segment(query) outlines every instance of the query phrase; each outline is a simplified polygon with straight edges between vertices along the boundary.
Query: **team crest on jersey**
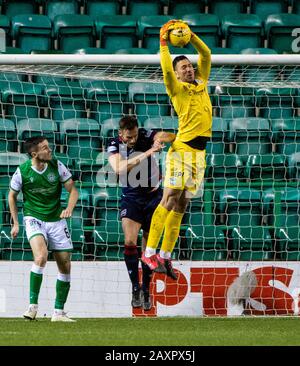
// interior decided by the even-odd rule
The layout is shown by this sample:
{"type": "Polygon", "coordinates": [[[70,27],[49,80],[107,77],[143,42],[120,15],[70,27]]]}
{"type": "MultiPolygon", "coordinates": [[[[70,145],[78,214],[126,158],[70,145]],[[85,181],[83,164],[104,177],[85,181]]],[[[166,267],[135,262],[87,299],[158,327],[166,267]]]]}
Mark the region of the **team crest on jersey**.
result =
{"type": "Polygon", "coordinates": [[[34,179],[35,178],[31,177],[29,179],[32,184],[34,180],[34,179]]]}
{"type": "Polygon", "coordinates": [[[48,181],[51,183],[55,182],[56,178],[54,174],[53,173],[49,173],[47,176],[48,181]]]}

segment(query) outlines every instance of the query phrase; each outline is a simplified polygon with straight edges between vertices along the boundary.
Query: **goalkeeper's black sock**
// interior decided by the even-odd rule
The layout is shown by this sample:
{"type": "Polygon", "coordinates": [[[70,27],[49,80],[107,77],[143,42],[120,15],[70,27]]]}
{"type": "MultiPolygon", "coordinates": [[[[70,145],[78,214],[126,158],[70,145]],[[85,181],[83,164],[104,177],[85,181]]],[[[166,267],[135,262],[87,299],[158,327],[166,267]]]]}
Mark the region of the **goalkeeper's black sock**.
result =
{"type": "Polygon", "coordinates": [[[139,288],[139,271],[138,273],[139,262],[137,246],[135,245],[133,246],[125,245],[124,253],[124,257],[129,276],[131,281],[133,290],[135,290],[139,288]]]}
{"type": "Polygon", "coordinates": [[[142,262],[142,288],[143,292],[149,292],[150,283],[153,271],[147,265],[142,262]]]}

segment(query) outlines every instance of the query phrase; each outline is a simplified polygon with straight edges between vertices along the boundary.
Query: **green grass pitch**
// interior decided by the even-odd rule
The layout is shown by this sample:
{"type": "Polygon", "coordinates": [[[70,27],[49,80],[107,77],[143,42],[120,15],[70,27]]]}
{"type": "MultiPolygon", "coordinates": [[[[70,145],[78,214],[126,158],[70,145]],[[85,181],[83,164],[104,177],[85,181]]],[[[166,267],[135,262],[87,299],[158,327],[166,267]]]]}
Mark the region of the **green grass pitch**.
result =
{"type": "Polygon", "coordinates": [[[78,319],[76,323],[51,323],[50,319],[46,318],[33,321],[11,318],[0,318],[0,346],[14,345],[23,346],[31,345],[52,346],[60,345],[77,346],[81,345],[90,346],[200,346],[233,346],[237,345],[241,346],[252,345],[277,346],[300,345],[300,319],[293,317],[278,318],[274,317],[218,318],[175,318],[116,318],[78,319]]]}

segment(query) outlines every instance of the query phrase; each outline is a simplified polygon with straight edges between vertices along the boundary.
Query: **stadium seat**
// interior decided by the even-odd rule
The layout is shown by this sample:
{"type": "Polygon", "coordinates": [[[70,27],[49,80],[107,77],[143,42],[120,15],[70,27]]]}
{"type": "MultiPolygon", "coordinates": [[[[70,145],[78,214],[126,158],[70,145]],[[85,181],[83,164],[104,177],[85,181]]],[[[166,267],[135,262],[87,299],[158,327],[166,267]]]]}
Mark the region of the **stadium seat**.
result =
{"type": "Polygon", "coordinates": [[[257,15],[245,14],[240,14],[236,15],[229,15],[223,16],[222,23],[222,31],[224,35],[226,42],[226,47],[230,47],[237,51],[242,50],[246,45],[249,47],[259,47],[263,46],[262,31],[262,23],[260,19],[257,15]]]}
{"type": "Polygon", "coordinates": [[[276,153],[277,152],[286,156],[290,156],[294,153],[300,152],[300,117],[289,119],[284,119],[272,120],[271,123],[272,135],[272,139],[275,144],[276,153]]]}
{"type": "Polygon", "coordinates": [[[110,52],[106,49],[95,47],[88,47],[86,48],[82,48],[73,50],[72,53],[77,54],[107,54],[110,52]]]}
{"type": "Polygon", "coordinates": [[[267,227],[257,226],[254,227],[237,227],[233,228],[231,236],[232,242],[232,251],[233,259],[236,260],[258,261],[261,260],[275,260],[275,255],[270,232],[267,227]]]}
{"type": "Polygon", "coordinates": [[[285,181],[288,180],[288,172],[287,165],[286,156],[282,154],[265,154],[263,155],[249,155],[246,161],[245,166],[245,177],[251,181],[256,180],[263,182],[263,181],[268,180],[272,183],[285,181]]]}
{"type": "Polygon", "coordinates": [[[106,16],[113,15],[117,15],[122,13],[122,2],[119,0],[84,0],[85,4],[85,8],[86,14],[92,17],[95,17],[100,15],[104,17],[106,16]]]}
{"type": "Polygon", "coordinates": [[[147,48],[153,52],[157,52],[159,49],[159,36],[160,28],[167,22],[173,18],[172,16],[158,15],[151,15],[147,16],[142,16],[138,19],[137,24],[137,30],[138,38],[141,40],[143,48],[147,48]]]}
{"type": "Polygon", "coordinates": [[[300,261],[300,231],[299,227],[285,227],[280,229],[276,231],[276,250],[279,254],[281,260],[288,261],[300,261]]]}
{"type": "Polygon", "coordinates": [[[237,183],[238,179],[244,178],[244,168],[242,159],[238,155],[234,154],[207,154],[206,158],[207,166],[205,171],[205,175],[207,182],[218,183],[226,182],[226,184],[237,183]]]}
{"type": "Polygon", "coordinates": [[[237,118],[255,117],[254,89],[250,88],[236,87],[228,87],[218,88],[218,86],[215,90],[214,98],[213,102],[218,116],[224,118],[230,119],[237,118]]]}
{"type": "Polygon", "coordinates": [[[287,157],[288,165],[288,175],[290,179],[294,179],[295,181],[299,181],[300,177],[300,152],[298,152],[293,154],[292,154],[287,157]]]}
{"type": "Polygon", "coordinates": [[[1,10],[2,14],[5,14],[8,18],[12,18],[16,15],[34,14],[38,14],[39,2],[36,0],[13,0],[15,1],[7,0],[2,0],[1,3],[1,10]]]}
{"type": "Polygon", "coordinates": [[[247,0],[231,0],[227,1],[223,0],[212,0],[208,1],[208,12],[217,15],[221,20],[223,16],[228,15],[238,14],[242,13],[246,13],[247,0]]]}
{"type": "Polygon", "coordinates": [[[52,34],[51,23],[48,17],[43,15],[18,15],[12,18],[12,36],[16,41],[16,45],[22,49],[24,53],[29,53],[33,50],[42,50],[46,51],[50,50],[52,46],[52,42],[51,35],[52,34]]]}
{"type": "Polygon", "coordinates": [[[300,220],[299,212],[300,206],[300,193],[298,188],[294,187],[285,187],[271,188],[263,192],[264,211],[269,216],[267,223],[270,225],[274,225],[278,228],[279,227],[290,227],[299,226],[300,220]]]}
{"type": "Polygon", "coordinates": [[[127,48],[138,47],[137,30],[137,22],[134,16],[126,15],[117,15],[113,16],[106,16],[104,17],[100,16],[96,18],[95,22],[97,38],[100,39],[100,44],[101,48],[107,49],[110,53],[116,50],[123,48],[127,48]]]}
{"type": "Polygon", "coordinates": [[[140,0],[126,0],[126,12],[128,15],[132,15],[138,17],[144,16],[145,14],[158,15],[163,15],[163,11],[164,1],[162,0],[154,0],[150,1],[140,0]]]}
{"type": "Polygon", "coordinates": [[[105,143],[106,141],[107,143],[107,139],[117,136],[119,128],[119,122],[120,118],[111,118],[104,120],[101,125],[101,133],[105,143]]]}
{"type": "MultiPolygon", "coordinates": [[[[212,81],[218,82],[223,81],[221,82],[232,81],[235,77],[236,74],[239,78],[239,73],[235,71],[236,67],[231,65],[220,65],[216,66],[212,65],[209,78],[210,82],[214,82],[212,81]]],[[[211,54],[225,54],[223,55],[230,54],[234,54],[237,52],[231,48],[213,47],[211,49],[211,54]]]]}
{"type": "Polygon", "coordinates": [[[228,121],[229,120],[218,117],[213,117],[212,130],[212,136],[211,141],[208,142],[206,148],[206,153],[215,154],[220,154],[222,155],[228,151],[228,141],[227,137],[228,129],[228,121]]]}
{"type": "MultiPolygon", "coordinates": [[[[1,259],[9,261],[33,261],[33,256],[31,248],[26,236],[25,230],[23,225],[20,226],[19,235],[12,240],[10,236],[11,225],[5,225],[1,227],[0,240],[0,248],[2,248],[1,252],[1,259]]],[[[21,211],[21,206],[19,208],[21,211]]]]}
{"type": "Polygon", "coordinates": [[[166,92],[165,86],[162,84],[147,83],[139,82],[130,83],[128,90],[129,97],[129,101],[133,106],[133,111],[137,116],[138,120],[143,123],[146,119],[150,117],[163,116],[169,116],[171,111],[171,107],[168,96],[166,92]]]}
{"type": "Polygon", "coordinates": [[[118,203],[121,192],[119,187],[108,187],[102,188],[95,189],[92,199],[92,203],[94,210],[95,229],[94,230],[94,240],[96,256],[100,257],[100,260],[114,260],[123,259],[123,254],[124,236],[119,215],[118,203]]]}
{"type": "Polygon", "coordinates": [[[265,29],[266,35],[268,42],[268,47],[275,49],[279,53],[296,53],[298,52],[292,49],[293,42],[296,38],[291,34],[295,28],[299,27],[300,21],[300,15],[292,14],[279,14],[269,15],[265,21],[265,29]]]}
{"type": "Polygon", "coordinates": [[[285,119],[292,118],[296,116],[296,108],[294,107],[296,99],[297,94],[297,90],[294,88],[262,88],[256,90],[256,105],[259,109],[259,116],[263,118],[274,119],[285,119]]]}
{"type": "Polygon", "coordinates": [[[100,133],[101,127],[98,122],[92,119],[82,118],[72,118],[61,121],[60,126],[61,141],[64,146],[66,150],[66,154],[73,159],[77,159],[81,158],[86,159],[91,159],[98,154],[101,150],[101,135],[100,133]]]}
{"type": "MultiPolygon", "coordinates": [[[[248,82],[264,82],[268,81],[273,82],[279,77],[280,67],[275,65],[263,67],[262,65],[261,67],[246,65],[248,66],[243,67],[242,71],[243,79],[248,82]]],[[[278,54],[275,50],[268,48],[245,48],[240,51],[241,54],[250,54],[265,55],[278,54]]]]}
{"type": "Polygon", "coordinates": [[[288,13],[288,10],[289,0],[250,0],[250,13],[258,15],[262,20],[265,20],[269,15],[283,13],[288,13]]]}
{"type": "Polygon", "coordinates": [[[53,23],[53,33],[56,40],[57,38],[58,49],[62,50],[66,53],[72,53],[73,50],[78,49],[78,45],[83,48],[89,47],[93,47],[95,44],[95,36],[94,23],[91,17],[84,15],[74,14],[76,15],[58,15],[54,18],[53,23]]]}
{"type": "Polygon", "coordinates": [[[42,106],[44,101],[43,92],[43,86],[31,83],[14,81],[8,82],[4,82],[0,82],[1,98],[5,111],[5,117],[14,121],[26,118],[37,118],[41,117],[42,113],[42,106]]]}
{"type": "Polygon", "coordinates": [[[8,155],[6,151],[5,153],[0,153],[0,177],[1,185],[4,186],[9,187],[10,178],[14,173],[19,165],[25,162],[29,158],[27,154],[22,154],[14,152],[10,152],[8,155]]]}
{"type": "Polygon", "coordinates": [[[80,158],[75,160],[75,165],[74,169],[76,176],[80,182],[85,182],[89,183],[93,185],[102,186],[106,186],[108,183],[108,162],[107,158],[108,154],[105,152],[99,152],[95,151],[95,153],[91,154],[92,156],[87,159],[80,158]],[[103,158],[104,155],[106,159],[103,158]]]}
{"type": "Polygon", "coordinates": [[[65,119],[76,118],[86,118],[86,106],[84,94],[84,89],[81,88],[79,84],[75,84],[75,86],[65,85],[51,85],[45,86],[44,93],[47,100],[47,105],[49,109],[49,117],[56,121],[60,121],[65,119]]]}
{"type": "Polygon", "coordinates": [[[143,126],[145,129],[152,130],[150,129],[159,131],[161,130],[174,133],[177,133],[178,127],[178,117],[165,116],[163,117],[155,117],[149,118],[144,121],[143,126]]]}
{"type": "Polygon", "coordinates": [[[221,190],[219,194],[218,211],[221,215],[221,222],[228,226],[253,227],[260,226],[262,223],[263,212],[262,209],[262,200],[261,193],[259,190],[244,188],[229,188],[221,190]]]}
{"type": "Polygon", "coordinates": [[[212,14],[194,14],[189,12],[186,16],[185,14],[182,19],[187,22],[193,32],[197,34],[207,45],[209,47],[218,47],[221,43],[220,35],[219,20],[217,16],[212,14]]]}
{"type": "Polygon", "coordinates": [[[128,82],[119,82],[112,80],[105,80],[107,81],[83,82],[82,81],[81,85],[86,88],[86,99],[88,100],[89,106],[91,113],[91,118],[92,118],[101,123],[106,119],[113,118],[120,118],[123,114],[127,112],[128,104],[128,82]]]}
{"type": "Polygon", "coordinates": [[[54,121],[50,119],[36,118],[30,118],[17,121],[17,137],[21,148],[21,152],[25,152],[24,149],[23,143],[25,139],[30,137],[43,135],[48,139],[49,143],[53,148],[57,140],[58,129],[57,125],[54,121]]]}
{"type": "MultiPolygon", "coordinates": [[[[79,198],[73,211],[72,217],[68,221],[68,228],[69,228],[74,249],[73,252],[78,252],[83,253],[85,250],[85,238],[84,227],[89,226],[90,222],[90,195],[88,190],[83,188],[78,189],[79,194],[79,198]]],[[[67,206],[69,194],[64,188],[61,195],[61,202],[63,209],[67,206]]]]}
{"type": "Polygon", "coordinates": [[[10,46],[11,44],[12,36],[11,38],[10,20],[6,15],[0,15],[0,29],[2,29],[5,33],[5,42],[6,46],[10,46]]]}
{"type": "Polygon", "coordinates": [[[61,1],[53,0],[42,0],[44,3],[44,8],[45,14],[49,17],[52,22],[56,16],[63,15],[68,15],[79,14],[79,1],[77,0],[65,0],[61,1]]]}
{"type": "Polygon", "coordinates": [[[227,260],[227,249],[224,234],[220,228],[216,226],[211,226],[195,225],[195,224],[187,228],[185,235],[187,241],[187,245],[190,250],[191,254],[190,260],[207,260],[211,261],[220,260],[227,260]]]}
{"type": "Polygon", "coordinates": [[[17,151],[17,137],[16,130],[14,122],[8,119],[0,118],[0,152],[10,152],[17,151]]]}
{"type": "Polygon", "coordinates": [[[169,0],[168,5],[168,14],[173,15],[182,19],[185,14],[205,13],[205,10],[206,0],[191,1],[183,0],[169,0]]]}
{"type": "Polygon", "coordinates": [[[7,47],[6,46],[5,51],[1,51],[0,53],[3,54],[1,53],[6,54],[22,54],[25,52],[21,50],[23,49],[21,49],[17,47],[7,47]]]}
{"type": "Polygon", "coordinates": [[[238,118],[232,120],[229,124],[229,140],[233,145],[233,152],[234,152],[243,158],[247,157],[251,154],[256,154],[261,155],[271,153],[271,148],[272,148],[270,139],[271,137],[271,133],[268,119],[258,118],[238,118]]]}

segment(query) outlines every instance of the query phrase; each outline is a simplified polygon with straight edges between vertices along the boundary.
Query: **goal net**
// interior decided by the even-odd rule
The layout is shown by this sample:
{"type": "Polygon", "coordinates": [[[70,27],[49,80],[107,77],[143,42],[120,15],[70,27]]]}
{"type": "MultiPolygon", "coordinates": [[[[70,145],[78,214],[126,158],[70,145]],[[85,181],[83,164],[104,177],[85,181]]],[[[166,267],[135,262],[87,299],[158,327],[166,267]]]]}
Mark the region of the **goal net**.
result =
{"type": "MultiPolygon", "coordinates": [[[[123,115],[132,114],[137,116],[140,128],[177,132],[178,119],[165,90],[158,56],[118,55],[50,55],[1,55],[0,62],[1,117],[0,122],[0,172],[1,216],[0,258],[3,267],[0,288],[0,310],[3,316],[18,316],[27,302],[29,276],[32,254],[22,224],[18,238],[12,240],[10,236],[11,222],[7,199],[10,178],[18,166],[28,159],[24,151],[24,141],[28,136],[45,135],[53,149],[53,155],[70,169],[80,194],[73,216],[69,223],[74,249],[72,257],[72,288],[68,307],[77,316],[235,315],[249,314],[268,315],[298,315],[300,242],[300,192],[299,187],[300,145],[300,56],[278,55],[274,56],[228,55],[214,56],[209,85],[209,92],[213,108],[212,140],[207,144],[205,180],[201,191],[191,201],[183,220],[179,237],[173,253],[174,266],[179,276],[177,283],[160,274],[155,274],[152,279],[153,309],[147,313],[130,307],[131,288],[123,257],[124,237],[119,216],[119,206],[121,191],[117,177],[108,163],[106,148],[108,140],[118,134],[118,121],[123,115]]],[[[47,277],[41,291],[41,303],[47,308],[53,299],[56,271],[50,251],[47,277]]],[[[156,158],[164,177],[167,146],[156,158]]],[[[23,198],[18,195],[19,222],[22,223],[23,198]]],[[[68,194],[63,190],[62,205],[67,205],[68,194]]],[[[140,232],[137,245],[141,248],[142,236],[140,232]]],[[[195,63],[196,56],[188,56],[195,63]]]]}

